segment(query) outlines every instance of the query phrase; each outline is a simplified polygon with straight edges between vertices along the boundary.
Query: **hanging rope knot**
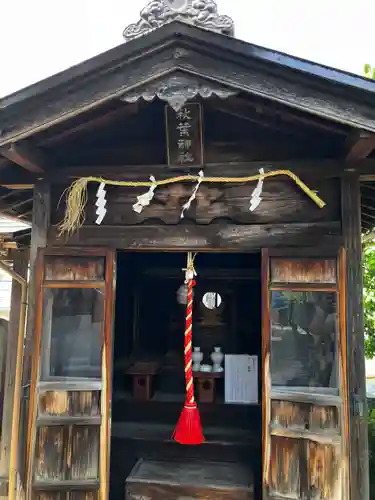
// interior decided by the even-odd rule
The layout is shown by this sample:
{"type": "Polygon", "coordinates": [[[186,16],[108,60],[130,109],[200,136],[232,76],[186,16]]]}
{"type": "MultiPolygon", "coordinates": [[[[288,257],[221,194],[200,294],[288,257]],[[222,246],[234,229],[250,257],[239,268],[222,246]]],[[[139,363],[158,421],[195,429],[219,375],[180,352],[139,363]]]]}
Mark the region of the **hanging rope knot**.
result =
{"type": "MultiPolygon", "coordinates": [[[[194,277],[198,275],[197,274],[194,265],[195,253],[193,256],[192,252],[188,252],[187,261],[187,267],[182,270],[185,271],[185,279],[184,283],[186,284],[190,281],[194,280],[194,277]]],[[[195,280],[194,283],[192,286],[195,286],[195,280]]]]}

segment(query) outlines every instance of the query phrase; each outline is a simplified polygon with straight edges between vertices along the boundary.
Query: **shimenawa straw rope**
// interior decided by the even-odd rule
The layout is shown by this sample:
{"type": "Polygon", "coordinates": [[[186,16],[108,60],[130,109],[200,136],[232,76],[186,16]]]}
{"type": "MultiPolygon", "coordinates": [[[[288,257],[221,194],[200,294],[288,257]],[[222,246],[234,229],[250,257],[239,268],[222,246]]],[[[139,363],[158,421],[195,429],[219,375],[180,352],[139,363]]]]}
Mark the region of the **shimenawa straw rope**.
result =
{"type": "Polygon", "coordinates": [[[87,187],[90,182],[105,183],[103,184],[125,187],[157,187],[180,182],[220,183],[244,183],[256,181],[260,179],[265,180],[265,179],[283,175],[288,177],[294,181],[306,195],[310,197],[320,209],[325,206],[325,202],[313,191],[295,174],[289,170],[278,170],[244,177],[205,177],[189,175],[185,175],[159,180],[154,182],[150,181],[118,181],[91,176],[78,179],[73,182],[64,193],[66,196],[66,208],[64,217],[58,227],[60,234],[65,233],[71,234],[82,226],[85,220],[85,209],[88,199],[87,187]]]}

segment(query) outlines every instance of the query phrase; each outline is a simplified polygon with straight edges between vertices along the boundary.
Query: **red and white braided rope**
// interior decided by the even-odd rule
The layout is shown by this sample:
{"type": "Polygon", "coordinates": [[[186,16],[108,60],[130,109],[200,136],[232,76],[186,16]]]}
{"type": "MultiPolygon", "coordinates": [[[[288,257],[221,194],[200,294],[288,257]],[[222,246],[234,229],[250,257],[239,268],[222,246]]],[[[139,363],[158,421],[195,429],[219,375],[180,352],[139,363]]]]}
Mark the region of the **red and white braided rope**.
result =
{"type": "Polygon", "coordinates": [[[186,397],[185,404],[191,405],[195,405],[194,392],[193,376],[192,363],[192,323],[193,301],[193,288],[196,282],[192,279],[189,279],[187,285],[187,299],[186,318],[186,322],[184,340],[184,348],[185,370],[186,392],[186,397]]]}

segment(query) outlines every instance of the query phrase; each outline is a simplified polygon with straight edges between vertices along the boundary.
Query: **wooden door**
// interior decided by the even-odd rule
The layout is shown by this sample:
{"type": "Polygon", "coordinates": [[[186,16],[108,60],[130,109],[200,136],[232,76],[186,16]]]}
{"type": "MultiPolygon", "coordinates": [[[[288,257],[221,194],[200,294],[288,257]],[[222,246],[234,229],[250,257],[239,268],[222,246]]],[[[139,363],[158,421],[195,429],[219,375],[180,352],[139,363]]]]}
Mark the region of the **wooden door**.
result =
{"type": "Polygon", "coordinates": [[[340,258],[287,258],[269,257],[268,252],[264,250],[262,265],[263,322],[262,337],[263,387],[263,499],[344,500],[347,496],[347,428],[347,395],[344,377],[346,360],[344,311],[339,307],[345,290],[340,289],[340,258]]]}
{"type": "Polygon", "coordinates": [[[62,253],[43,252],[39,256],[37,279],[36,343],[33,355],[32,383],[30,405],[28,451],[28,500],[107,500],[109,484],[109,454],[111,411],[111,375],[114,266],[114,253],[110,251],[66,250],[62,253]]]}

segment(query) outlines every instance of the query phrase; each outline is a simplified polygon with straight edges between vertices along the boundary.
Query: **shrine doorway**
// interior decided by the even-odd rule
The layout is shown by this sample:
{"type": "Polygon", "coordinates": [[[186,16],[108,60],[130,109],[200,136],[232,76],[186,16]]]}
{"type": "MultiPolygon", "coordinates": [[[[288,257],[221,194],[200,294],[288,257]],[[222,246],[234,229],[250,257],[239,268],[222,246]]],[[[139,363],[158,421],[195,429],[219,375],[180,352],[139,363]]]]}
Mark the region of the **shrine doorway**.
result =
{"type": "Polygon", "coordinates": [[[203,355],[200,365],[201,375],[195,376],[195,390],[206,442],[201,446],[183,446],[172,441],[171,437],[183,405],[185,393],[183,358],[183,345],[185,321],[184,278],[183,270],[186,266],[186,252],[119,252],[117,262],[117,284],[114,334],[111,463],[111,499],[123,498],[126,478],[139,458],[150,459],[227,462],[239,463],[248,468],[255,476],[256,490],[261,488],[261,295],[261,257],[259,252],[248,254],[222,253],[199,253],[195,261],[197,274],[194,296],[193,327],[193,346],[200,349],[203,355]],[[213,373],[211,354],[217,348],[225,355],[251,356],[254,361],[256,390],[252,401],[232,402],[225,371],[213,373]]]}

